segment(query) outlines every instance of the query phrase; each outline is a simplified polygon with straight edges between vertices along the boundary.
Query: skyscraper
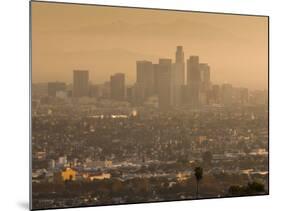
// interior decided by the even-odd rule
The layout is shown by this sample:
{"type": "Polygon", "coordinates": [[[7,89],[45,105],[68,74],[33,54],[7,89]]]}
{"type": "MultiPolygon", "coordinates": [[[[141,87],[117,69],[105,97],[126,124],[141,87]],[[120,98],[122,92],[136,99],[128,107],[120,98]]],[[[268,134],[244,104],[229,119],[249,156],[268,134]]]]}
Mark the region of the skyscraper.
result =
{"type": "Polygon", "coordinates": [[[73,97],[81,97],[88,96],[89,92],[89,71],[87,70],[74,70],[73,73],[73,97]]]}
{"type": "Polygon", "coordinates": [[[125,74],[121,73],[116,73],[110,77],[110,87],[111,99],[123,101],[125,97],[125,74]]]}
{"type": "Polygon", "coordinates": [[[170,108],[171,108],[172,104],[172,60],[170,59],[159,59],[159,63],[157,66],[158,74],[157,72],[158,82],[158,90],[159,108],[162,110],[166,110],[170,108]]]}
{"type": "Polygon", "coordinates": [[[211,88],[210,73],[210,66],[206,63],[201,63],[199,64],[200,74],[200,81],[201,81],[199,93],[199,99],[200,105],[204,105],[209,103],[209,92],[211,88]]]}
{"type": "Polygon", "coordinates": [[[154,90],[156,95],[158,95],[159,91],[159,72],[160,74],[159,64],[153,64],[154,74],[154,90]]]}
{"type": "Polygon", "coordinates": [[[137,68],[137,73],[136,84],[138,96],[136,97],[141,101],[142,101],[151,96],[154,94],[154,70],[152,62],[148,61],[138,61],[136,62],[137,68]]]}
{"type": "Polygon", "coordinates": [[[200,74],[201,82],[205,84],[209,84],[210,82],[210,66],[206,63],[200,63],[199,66],[200,70],[200,74]]]}
{"type": "Polygon", "coordinates": [[[183,47],[181,46],[177,46],[176,55],[176,63],[184,63],[184,56],[183,47]]]}
{"type": "Polygon", "coordinates": [[[219,85],[213,85],[211,91],[211,99],[212,103],[217,104],[221,103],[221,89],[219,85]]]}
{"type": "Polygon", "coordinates": [[[194,106],[199,104],[199,95],[201,79],[200,76],[199,57],[197,56],[190,56],[188,60],[187,61],[187,84],[189,92],[188,93],[188,103],[194,106]]]}
{"type": "Polygon", "coordinates": [[[188,60],[187,58],[187,84],[195,83],[199,83],[200,81],[200,77],[199,60],[199,56],[190,56],[188,60]]]}
{"type": "Polygon", "coordinates": [[[182,92],[185,80],[184,81],[185,77],[184,71],[185,69],[184,56],[183,47],[181,46],[177,46],[176,54],[175,59],[176,62],[173,64],[172,73],[172,84],[173,100],[172,104],[177,107],[178,105],[179,107],[182,103],[182,92]]]}
{"type": "Polygon", "coordinates": [[[228,105],[227,106],[232,104],[233,100],[232,101],[233,95],[233,88],[231,84],[223,84],[221,90],[222,98],[222,102],[224,105],[228,105]]]}

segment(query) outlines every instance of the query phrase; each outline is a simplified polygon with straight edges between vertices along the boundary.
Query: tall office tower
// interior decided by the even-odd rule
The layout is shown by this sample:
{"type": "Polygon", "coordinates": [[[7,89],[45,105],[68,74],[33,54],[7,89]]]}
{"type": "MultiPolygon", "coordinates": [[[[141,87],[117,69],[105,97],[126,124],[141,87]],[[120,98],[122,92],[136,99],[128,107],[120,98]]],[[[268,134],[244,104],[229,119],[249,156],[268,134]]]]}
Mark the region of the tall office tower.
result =
{"type": "Polygon", "coordinates": [[[157,96],[159,92],[158,88],[159,90],[159,72],[160,74],[159,64],[153,64],[154,74],[154,91],[157,96]]]}
{"type": "Polygon", "coordinates": [[[176,55],[176,63],[184,63],[184,56],[183,47],[181,46],[177,46],[176,55]]]}
{"type": "Polygon", "coordinates": [[[50,96],[55,97],[57,93],[57,92],[61,91],[65,91],[66,89],[66,84],[62,82],[49,82],[48,85],[48,96],[50,96]]]}
{"type": "Polygon", "coordinates": [[[200,83],[199,100],[200,105],[204,105],[209,103],[209,98],[208,94],[211,87],[210,76],[210,68],[208,64],[204,63],[200,63],[199,65],[200,75],[201,85],[200,83]]]}
{"type": "Polygon", "coordinates": [[[221,102],[221,90],[219,85],[214,85],[212,86],[211,97],[211,102],[215,104],[220,104],[221,102]]]}
{"type": "Polygon", "coordinates": [[[89,92],[89,71],[87,70],[74,70],[73,73],[73,97],[81,97],[88,96],[89,92]]]}
{"type": "Polygon", "coordinates": [[[172,87],[173,95],[172,104],[177,107],[181,105],[182,103],[182,92],[184,84],[184,78],[185,80],[184,72],[185,68],[184,57],[183,47],[181,46],[177,46],[176,54],[175,59],[176,62],[173,64],[172,73],[172,87]]]}
{"type": "Polygon", "coordinates": [[[116,73],[110,77],[110,87],[111,99],[123,101],[125,97],[125,74],[121,73],[116,73]]]}
{"type": "Polygon", "coordinates": [[[210,66],[208,64],[204,63],[200,63],[199,65],[200,71],[200,75],[201,83],[205,86],[209,86],[211,82],[210,77],[210,66]]]}
{"type": "Polygon", "coordinates": [[[233,100],[232,101],[233,95],[233,88],[231,84],[223,84],[221,89],[221,93],[222,97],[221,95],[222,102],[224,105],[228,105],[227,106],[232,104],[233,100]]]}
{"type": "Polygon", "coordinates": [[[148,61],[137,61],[136,64],[137,69],[136,80],[136,86],[138,90],[138,96],[136,97],[141,98],[138,100],[142,101],[151,96],[154,94],[154,71],[152,62],[148,61]]]}
{"type": "Polygon", "coordinates": [[[158,101],[159,109],[164,110],[171,108],[172,104],[172,60],[170,59],[159,59],[159,63],[157,66],[158,76],[157,74],[158,80],[158,101]]]}
{"type": "Polygon", "coordinates": [[[189,96],[188,103],[192,105],[193,106],[195,106],[199,104],[199,97],[200,85],[201,81],[200,74],[199,57],[197,56],[190,56],[188,60],[187,61],[187,83],[189,91],[189,96]]]}

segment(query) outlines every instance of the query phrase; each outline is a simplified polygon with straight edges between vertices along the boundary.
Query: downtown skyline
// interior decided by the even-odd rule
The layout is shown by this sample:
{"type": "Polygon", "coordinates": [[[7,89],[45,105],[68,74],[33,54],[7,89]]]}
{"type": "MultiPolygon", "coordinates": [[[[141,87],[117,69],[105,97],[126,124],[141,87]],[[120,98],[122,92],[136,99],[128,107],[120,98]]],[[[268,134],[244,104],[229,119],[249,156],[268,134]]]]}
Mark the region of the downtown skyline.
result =
{"type": "MultiPolygon", "coordinates": [[[[185,60],[185,55],[183,46],[177,46],[174,55],[174,59],[166,58],[159,58],[157,63],[145,60],[140,60],[136,61],[136,79],[133,85],[126,84],[126,77],[125,73],[115,73],[109,76],[110,79],[100,84],[96,84],[90,81],[90,74],[89,70],[85,70],[79,69],[73,70],[73,83],[67,85],[65,82],[57,81],[48,82],[48,96],[55,97],[71,97],[75,98],[86,97],[104,98],[113,100],[130,102],[133,105],[145,105],[145,103],[152,103],[152,97],[155,98],[153,105],[161,110],[168,110],[172,108],[178,108],[184,106],[189,106],[197,108],[203,105],[220,104],[228,106],[234,103],[248,103],[249,99],[249,91],[248,87],[237,87],[232,84],[228,83],[217,84],[212,82],[213,75],[211,66],[205,61],[201,61],[200,56],[192,55],[185,60]],[[157,97],[157,103],[155,97],[157,97]]],[[[253,100],[253,96],[250,98],[253,100]]]]}
{"type": "Polygon", "coordinates": [[[72,82],[72,69],[85,69],[90,70],[91,76],[90,80],[97,84],[108,80],[108,76],[118,72],[125,73],[127,84],[133,84],[135,80],[135,60],[148,60],[154,63],[160,58],[173,58],[173,50],[176,45],[184,46],[186,55],[200,55],[201,60],[209,62],[214,76],[211,80],[215,83],[230,83],[236,86],[247,87],[251,89],[266,89],[268,84],[268,60],[267,55],[268,45],[267,41],[268,35],[267,20],[260,17],[233,16],[213,14],[206,14],[190,12],[157,11],[151,10],[135,9],[133,14],[129,8],[116,8],[97,6],[86,7],[80,6],[74,10],[71,5],[51,4],[40,5],[35,3],[34,8],[33,36],[32,51],[34,55],[32,62],[33,76],[33,82],[63,81],[68,83],[72,82]],[[63,11],[63,15],[58,11],[63,11]],[[110,11],[114,10],[114,14],[110,11]]]}
{"type": "MultiPolygon", "coordinates": [[[[176,62],[175,58],[175,54],[173,57],[160,57],[152,61],[153,60],[148,60],[140,58],[139,60],[134,61],[135,66],[132,72],[134,72],[134,78],[129,81],[128,79],[128,75],[123,71],[116,71],[110,72],[110,74],[105,76],[104,80],[98,80],[100,81],[95,80],[95,73],[99,71],[97,71],[85,68],[80,68],[78,67],[74,69],[69,70],[68,74],[71,80],[67,80],[68,77],[64,78],[65,79],[59,80],[58,78],[53,80],[37,81],[32,80],[33,85],[34,84],[47,83],[53,83],[57,82],[60,83],[64,83],[67,85],[73,85],[73,75],[75,71],[79,70],[83,71],[87,71],[89,75],[89,85],[101,85],[110,82],[110,78],[115,75],[118,74],[124,74],[125,78],[125,86],[134,86],[137,82],[137,63],[140,62],[151,62],[152,64],[156,64],[162,59],[166,59],[171,60],[173,64],[176,62]]],[[[186,64],[190,57],[199,57],[200,59],[200,65],[206,65],[210,68],[212,73],[211,82],[212,85],[217,85],[230,84],[234,86],[235,87],[242,87],[247,88],[250,90],[267,90],[268,86],[259,88],[248,86],[242,86],[235,84],[233,84],[226,80],[216,81],[213,79],[215,78],[214,69],[206,60],[202,61],[200,55],[191,55],[189,56],[184,56],[184,76],[183,81],[184,79],[184,84],[182,85],[188,85],[187,67],[186,64]]]]}
{"type": "Polygon", "coordinates": [[[268,63],[268,17],[210,13],[89,5],[54,3],[31,1],[31,59],[31,130],[30,143],[31,169],[30,174],[31,184],[30,193],[32,209],[61,208],[185,200],[262,195],[269,195],[269,120],[268,63]]]}

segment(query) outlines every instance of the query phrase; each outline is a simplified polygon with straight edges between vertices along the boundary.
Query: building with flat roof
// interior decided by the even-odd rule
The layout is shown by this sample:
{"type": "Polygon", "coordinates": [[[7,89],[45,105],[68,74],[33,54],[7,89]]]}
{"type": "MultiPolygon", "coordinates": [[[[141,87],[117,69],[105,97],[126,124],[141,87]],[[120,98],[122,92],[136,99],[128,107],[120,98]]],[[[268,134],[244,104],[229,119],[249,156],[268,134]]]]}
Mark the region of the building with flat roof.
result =
{"type": "Polygon", "coordinates": [[[87,70],[74,70],[73,73],[73,97],[84,97],[89,95],[89,71],[87,70]]]}
{"type": "Polygon", "coordinates": [[[159,64],[157,64],[157,68],[158,86],[158,95],[159,105],[159,109],[164,110],[170,109],[172,105],[172,80],[172,60],[170,59],[159,59],[159,64]]]}
{"type": "Polygon", "coordinates": [[[111,99],[123,101],[122,100],[126,99],[125,98],[125,74],[121,73],[116,73],[110,77],[110,89],[111,99]]]}
{"type": "Polygon", "coordinates": [[[135,97],[140,98],[140,101],[142,101],[152,96],[155,93],[154,86],[155,79],[154,81],[154,70],[153,65],[151,61],[137,61],[136,64],[137,70],[136,77],[136,85],[138,89],[142,89],[137,91],[139,92],[137,93],[142,94],[135,97]]]}

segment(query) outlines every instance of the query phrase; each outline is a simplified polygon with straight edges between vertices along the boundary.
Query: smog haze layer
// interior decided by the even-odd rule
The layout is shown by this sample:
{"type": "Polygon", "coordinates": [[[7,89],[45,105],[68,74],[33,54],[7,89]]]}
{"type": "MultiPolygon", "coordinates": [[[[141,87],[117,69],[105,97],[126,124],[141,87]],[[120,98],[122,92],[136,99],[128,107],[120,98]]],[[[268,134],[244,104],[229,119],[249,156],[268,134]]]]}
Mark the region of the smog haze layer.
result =
{"type": "Polygon", "coordinates": [[[191,55],[200,55],[200,62],[207,63],[211,66],[212,78],[212,83],[230,83],[236,86],[247,87],[253,89],[266,89],[268,85],[268,17],[229,15],[171,11],[93,6],[66,4],[40,3],[32,2],[32,77],[33,83],[56,81],[71,83],[74,69],[89,69],[92,83],[99,84],[109,80],[110,75],[119,72],[126,73],[126,83],[131,84],[135,83],[136,65],[136,60],[149,60],[157,64],[159,58],[174,58],[175,50],[177,45],[182,45],[185,53],[185,60],[191,55]]]}

